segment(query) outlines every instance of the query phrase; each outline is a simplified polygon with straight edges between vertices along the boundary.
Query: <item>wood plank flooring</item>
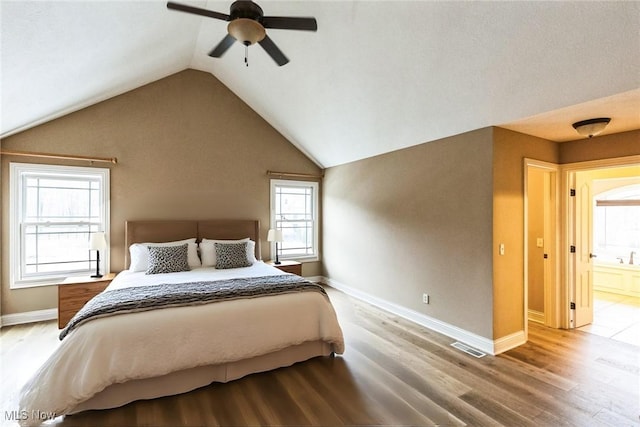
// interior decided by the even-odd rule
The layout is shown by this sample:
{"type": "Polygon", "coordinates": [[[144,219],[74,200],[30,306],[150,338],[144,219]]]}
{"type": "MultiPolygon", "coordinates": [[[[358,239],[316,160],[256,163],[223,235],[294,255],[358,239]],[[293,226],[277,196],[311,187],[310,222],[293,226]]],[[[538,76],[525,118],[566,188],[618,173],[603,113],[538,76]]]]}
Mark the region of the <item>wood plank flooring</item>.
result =
{"type": "MultiPolygon", "coordinates": [[[[346,353],[334,358],[317,358],[291,367],[254,375],[226,384],[215,384],[182,395],[137,402],[113,410],[93,411],[56,419],[48,425],[59,426],[334,426],[465,426],[640,426],[640,348],[585,332],[548,329],[532,323],[529,329],[529,343],[499,356],[477,359],[451,347],[452,340],[333,290],[328,289],[346,336],[346,353]]],[[[5,412],[17,409],[17,390],[57,345],[57,324],[52,322],[3,328],[0,335],[2,386],[0,424],[11,425],[5,412]]]]}

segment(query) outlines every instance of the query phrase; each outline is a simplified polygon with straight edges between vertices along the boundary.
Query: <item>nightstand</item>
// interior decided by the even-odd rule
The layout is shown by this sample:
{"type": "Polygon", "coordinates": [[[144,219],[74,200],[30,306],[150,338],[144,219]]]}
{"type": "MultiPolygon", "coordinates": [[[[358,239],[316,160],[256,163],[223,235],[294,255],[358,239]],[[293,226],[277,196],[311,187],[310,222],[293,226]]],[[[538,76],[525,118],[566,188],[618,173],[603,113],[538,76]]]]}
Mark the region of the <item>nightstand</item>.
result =
{"type": "Polygon", "coordinates": [[[56,287],[58,287],[58,325],[60,329],[64,328],[74,315],[92,298],[104,290],[115,277],[115,273],[105,274],[102,278],[78,277],[69,277],[56,287]]]}
{"type": "Polygon", "coordinates": [[[273,266],[285,272],[292,273],[301,276],[302,274],[302,263],[295,261],[283,260],[280,264],[276,265],[274,261],[267,261],[266,264],[273,266]]]}

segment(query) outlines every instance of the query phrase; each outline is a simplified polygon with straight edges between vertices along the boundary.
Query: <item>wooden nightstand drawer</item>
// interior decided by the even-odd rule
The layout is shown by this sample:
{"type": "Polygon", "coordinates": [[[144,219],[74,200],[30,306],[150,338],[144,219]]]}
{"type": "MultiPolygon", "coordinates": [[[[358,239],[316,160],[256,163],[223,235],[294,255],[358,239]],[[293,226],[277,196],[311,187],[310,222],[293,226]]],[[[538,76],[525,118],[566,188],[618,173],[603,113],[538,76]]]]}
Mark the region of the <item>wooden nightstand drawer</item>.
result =
{"type": "Polygon", "coordinates": [[[58,285],[58,324],[59,328],[64,328],[71,318],[92,298],[104,290],[115,276],[112,272],[98,279],[94,279],[86,277],[74,277],[66,279],[62,284],[58,285]]]}
{"type": "Polygon", "coordinates": [[[267,264],[275,267],[285,272],[292,273],[301,276],[302,274],[302,263],[295,261],[282,261],[277,266],[274,261],[268,261],[267,264]]]}

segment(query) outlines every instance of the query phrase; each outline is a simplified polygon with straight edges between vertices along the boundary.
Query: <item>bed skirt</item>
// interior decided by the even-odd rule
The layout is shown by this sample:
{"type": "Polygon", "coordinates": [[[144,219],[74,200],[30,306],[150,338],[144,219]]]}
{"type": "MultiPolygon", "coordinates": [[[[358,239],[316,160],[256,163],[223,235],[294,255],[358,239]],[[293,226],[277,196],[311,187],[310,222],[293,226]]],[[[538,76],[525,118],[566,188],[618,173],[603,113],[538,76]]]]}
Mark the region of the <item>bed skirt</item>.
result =
{"type": "Polygon", "coordinates": [[[203,366],[170,373],[162,376],[131,381],[112,385],[72,409],[69,414],[77,413],[82,411],[114,408],[122,406],[137,400],[144,400],[184,393],[206,386],[214,382],[224,383],[238,379],[253,373],[263,372],[288,366],[320,356],[330,356],[333,351],[332,345],[322,341],[312,341],[264,355],[225,364],[203,366]]]}

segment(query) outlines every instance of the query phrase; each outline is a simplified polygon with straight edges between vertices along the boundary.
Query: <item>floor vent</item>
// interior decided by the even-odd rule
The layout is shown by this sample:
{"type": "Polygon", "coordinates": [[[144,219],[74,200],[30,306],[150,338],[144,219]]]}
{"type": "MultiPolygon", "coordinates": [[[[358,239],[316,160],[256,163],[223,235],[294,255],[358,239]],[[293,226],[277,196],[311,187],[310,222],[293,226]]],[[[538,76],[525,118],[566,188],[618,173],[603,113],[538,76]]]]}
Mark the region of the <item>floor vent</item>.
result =
{"type": "Polygon", "coordinates": [[[451,344],[451,346],[460,350],[477,358],[480,358],[485,356],[487,354],[468,346],[467,345],[460,342],[455,342],[451,344]]]}

